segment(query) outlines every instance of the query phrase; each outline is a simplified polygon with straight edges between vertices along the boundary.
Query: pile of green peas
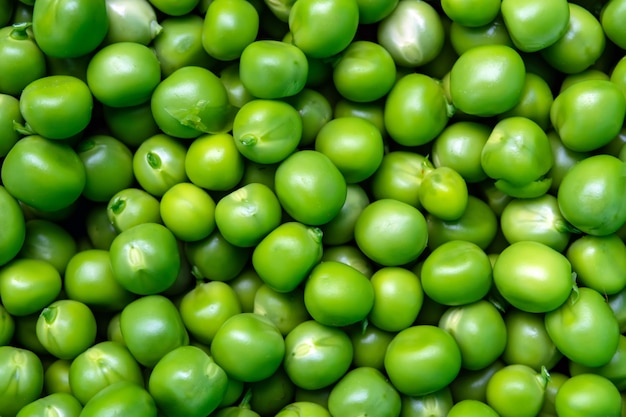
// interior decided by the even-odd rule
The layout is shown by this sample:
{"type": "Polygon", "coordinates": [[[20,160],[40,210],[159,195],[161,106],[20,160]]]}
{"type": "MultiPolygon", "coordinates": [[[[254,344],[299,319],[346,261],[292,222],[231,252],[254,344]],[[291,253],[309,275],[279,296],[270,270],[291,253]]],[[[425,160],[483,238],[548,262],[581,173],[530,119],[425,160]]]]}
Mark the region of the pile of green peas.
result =
{"type": "Polygon", "coordinates": [[[426,417],[620,417],[626,415],[626,129],[626,0],[0,0],[0,417],[111,417],[426,417]]]}

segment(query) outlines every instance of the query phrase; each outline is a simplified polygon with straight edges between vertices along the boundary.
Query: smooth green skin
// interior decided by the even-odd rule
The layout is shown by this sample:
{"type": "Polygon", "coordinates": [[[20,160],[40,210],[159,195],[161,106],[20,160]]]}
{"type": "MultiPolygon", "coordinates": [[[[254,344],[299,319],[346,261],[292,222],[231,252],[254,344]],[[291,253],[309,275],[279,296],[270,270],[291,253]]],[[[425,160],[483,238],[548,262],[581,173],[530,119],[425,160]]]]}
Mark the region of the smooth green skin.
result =
{"type": "Polygon", "coordinates": [[[197,66],[185,66],[174,71],[154,89],[151,99],[151,109],[156,123],[165,134],[178,138],[187,139],[196,138],[204,133],[216,133],[221,131],[226,127],[229,116],[229,104],[227,92],[217,75],[205,68],[197,66]]]}
{"type": "Polygon", "coordinates": [[[225,86],[228,94],[229,100],[231,105],[237,108],[241,108],[246,103],[256,98],[246,89],[241,80],[239,73],[239,61],[235,61],[229,64],[228,64],[220,71],[219,75],[221,80],[225,86]]]}
{"type": "Polygon", "coordinates": [[[72,361],[57,359],[47,365],[44,372],[44,393],[48,394],[57,393],[65,393],[73,395],[69,382],[69,372],[72,361]]]}
{"type": "Polygon", "coordinates": [[[82,410],[82,406],[78,400],[72,395],[65,393],[54,393],[38,399],[25,406],[17,413],[16,417],[41,417],[39,416],[49,417],[53,416],[58,417],[79,417],[82,410]]]}
{"type": "Polygon", "coordinates": [[[122,108],[118,108],[103,106],[102,113],[103,120],[107,128],[111,131],[111,135],[129,147],[135,149],[145,140],[159,133],[159,129],[155,122],[151,112],[150,103],[148,102],[135,106],[122,108]]]}
{"type": "Polygon", "coordinates": [[[47,139],[37,135],[33,135],[22,138],[13,146],[4,159],[1,170],[2,181],[6,190],[15,198],[35,209],[45,212],[53,212],[69,207],[80,197],[86,182],[85,168],[77,154],[69,145],[59,142],[47,139]]]}
{"type": "Polygon", "coordinates": [[[501,13],[507,29],[517,49],[524,52],[535,52],[543,49],[555,43],[567,32],[570,14],[568,0],[561,0],[549,2],[544,2],[540,0],[527,1],[513,0],[502,0],[501,13]]]}
{"type": "Polygon", "coordinates": [[[350,184],[359,183],[372,176],[381,164],[384,154],[384,144],[383,137],[375,125],[364,119],[353,116],[332,119],[321,127],[315,139],[314,146],[316,151],[323,153],[328,157],[344,176],[346,183],[350,184]]]}
{"type": "Polygon", "coordinates": [[[322,242],[326,245],[344,245],[352,241],[354,237],[354,230],[357,219],[362,211],[370,202],[369,196],[363,187],[358,184],[348,184],[347,191],[346,200],[339,213],[334,219],[320,227],[323,233],[322,242]]]}
{"type": "Polygon", "coordinates": [[[581,365],[592,367],[602,366],[609,362],[617,350],[620,336],[619,329],[619,324],[612,310],[605,300],[603,295],[592,289],[584,287],[580,287],[572,293],[565,303],[555,310],[546,313],[544,320],[546,330],[557,348],[567,358],[581,365]]]}
{"type": "Polygon", "coordinates": [[[359,24],[370,24],[379,22],[393,12],[398,3],[398,0],[359,0],[357,1],[359,8],[359,24]]]}
{"type": "Polygon", "coordinates": [[[450,410],[447,416],[452,417],[498,417],[499,415],[495,410],[488,405],[482,402],[475,400],[464,400],[455,404],[450,410]]]}
{"type": "Polygon", "coordinates": [[[120,318],[120,325],[125,344],[140,365],[152,368],[164,355],[178,347],[189,344],[189,337],[179,312],[173,302],[161,295],[147,295],[130,303],[122,310],[120,318]]]}
{"type": "Polygon", "coordinates": [[[333,82],[339,94],[348,100],[356,102],[370,102],[380,99],[390,91],[396,80],[396,66],[391,54],[382,45],[369,41],[354,41],[342,52],[338,60],[333,67],[333,82]]]}
{"type": "Polygon", "coordinates": [[[296,387],[291,381],[281,366],[277,371],[267,378],[250,384],[250,405],[251,409],[262,415],[271,415],[273,416],[290,403],[295,400],[295,395],[296,387]]]}
{"type": "Polygon", "coordinates": [[[328,387],[341,379],[351,366],[353,357],[353,351],[350,337],[341,329],[325,325],[313,320],[307,320],[299,324],[285,336],[285,353],[284,368],[291,381],[299,388],[309,390],[316,390],[328,387]]]}
{"type": "Polygon", "coordinates": [[[278,370],[283,361],[285,353],[285,345],[283,337],[278,329],[268,318],[252,313],[242,313],[230,317],[217,331],[211,345],[211,352],[216,363],[225,370],[229,377],[245,382],[257,382],[270,377],[278,370]]]}
{"type": "Polygon", "coordinates": [[[495,372],[487,384],[486,389],[486,394],[487,404],[495,410],[499,415],[506,416],[536,416],[542,408],[547,378],[526,365],[516,364],[506,366],[495,372]]]}
{"type": "Polygon", "coordinates": [[[454,381],[452,381],[449,387],[455,402],[458,402],[469,399],[479,401],[486,403],[486,387],[493,374],[504,367],[505,363],[498,359],[483,369],[475,371],[462,370],[454,381]]]}
{"type": "Polygon", "coordinates": [[[26,316],[13,316],[15,324],[14,340],[19,346],[32,352],[41,357],[48,355],[48,353],[36,336],[36,325],[38,317],[38,313],[34,313],[26,316]]]}
{"type": "Polygon", "coordinates": [[[566,255],[572,266],[573,271],[577,274],[577,280],[585,286],[594,289],[600,293],[611,295],[618,293],[626,286],[626,277],[623,273],[626,269],[626,244],[617,234],[609,234],[611,235],[599,236],[585,235],[573,241],[567,249],[566,255]]]}
{"type": "Polygon", "coordinates": [[[251,248],[244,248],[233,245],[227,241],[217,229],[206,238],[199,241],[191,242],[185,242],[184,249],[185,256],[192,268],[192,272],[196,279],[204,279],[216,281],[228,281],[238,276],[245,268],[252,254],[251,248]]]}
{"type": "Polygon", "coordinates": [[[456,108],[469,115],[484,116],[493,116],[510,110],[518,103],[522,96],[525,80],[525,66],[520,54],[510,47],[503,45],[483,45],[472,48],[460,55],[450,71],[450,91],[452,102],[456,108]]]}
{"type": "Polygon", "coordinates": [[[510,110],[499,115],[500,119],[513,116],[520,116],[528,118],[538,124],[542,129],[547,130],[550,126],[550,111],[554,100],[554,96],[550,87],[547,81],[539,75],[531,72],[526,73],[524,88],[519,102],[510,110]]]}
{"type": "Polygon", "coordinates": [[[327,261],[318,264],[314,267],[304,285],[304,303],[311,317],[318,322],[325,325],[339,327],[350,325],[365,319],[374,306],[374,287],[366,275],[351,266],[335,261],[327,261]]]}
{"type": "Polygon", "coordinates": [[[324,153],[313,150],[301,150],[292,154],[279,164],[275,174],[275,192],[285,212],[295,220],[304,224],[315,226],[325,224],[338,215],[345,202],[347,191],[347,184],[341,172],[324,153]]]}
{"type": "Polygon", "coordinates": [[[125,342],[121,333],[120,321],[121,315],[121,311],[113,315],[110,319],[107,324],[106,334],[107,340],[111,341],[116,342],[123,346],[126,346],[125,342]]]}
{"type": "Polygon", "coordinates": [[[457,57],[475,46],[490,45],[505,45],[513,48],[514,46],[500,14],[496,18],[484,25],[476,27],[472,27],[464,26],[456,22],[451,23],[449,29],[449,40],[451,47],[455,53],[454,59],[450,64],[448,70],[450,69],[457,57]]]}
{"type": "Polygon", "coordinates": [[[504,299],[515,307],[523,311],[534,313],[543,313],[555,310],[565,302],[570,295],[573,283],[572,276],[572,268],[566,257],[561,253],[541,243],[533,241],[519,241],[511,244],[500,253],[493,267],[493,280],[496,287],[504,299]]]}
{"type": "Polygon", "coordinates": [[[146,390],[134,383],[126,381],[119,381],[101,390],[86,403],[80,415],[82,417],[112,417],[118,415],[130,415],[138,417],[156,417],[158,412],[154,400],[146,390]]]}
{"type": "MultiPolygon", "coordinates": [[[[480,183],[479,188],[479,195],[490,208],[496,216],[501,217],[504,210],[508,204],[512,202],[515,199],[495,186],[495,183],[488,181],[480,183]]],[[[504,237],[499,229],[496,237],[502,241],[504,237]]]]}
{"type": "Polygon", "coordinates": [[[374,262],[384,266],[398,266],[407,264],[417,259],[426,248],[428,237],[426,221],[423,214],[418,209],[403,202],[391,199],[382,199],[374,201],[364,208],[355,225],[355,241],[361,251],[374,262]]]}
{"type": "Polygon", "coordinates": [[[261,23],[262,29],[269,31],[272,33],[277,33],[284,34],[284,32],[288,30],[287,24],[290,12],[295,0],[274,0],[276,1],[267,2],[267,8],[272,12],[268,14],[261,13],[261,23]],[[271,27],[274,25],[280,26],[280,29],[271,27]],[[272,32],[273,29],[278,32],[272,32]],[[273,25],[269,25],[270,21],[273,25]]]}
{"type": "Polygon", "coordinates": [[[121,232],[112,242],[110,249],[111,266],[115,277],[122,287],[133,293],[141,295],[156,294],[167,289],[175,282],[181,266],[181,259],[176,239],[173,233],[163,225],[156,223],[143,223],[121,232]]]}
{"type": "Polygon", "coordinates": [[[573,85],[557,95],[550,112],[550,117],[554,128],[566,147],[574,151],[581,152],[593,151],[608,144],[621,131],[623,118],[626,113],[626,100],[620,88],[609,80],[586,80],[573,85]],[[589,129],[593,129],[595,135],[589,136],[581,132],[589,129]]]}
{"type": "Polygon", "coordinates": [[[184,294],[180,300],[178,308],[184,324],[186,328],[194,339],[208,346],[210,345],[217,331],[226,320],[231,317],[242,312],[241,304],[237,297],[237,293],[226,283],[219,281],[214,281],[210,282],[200,282],[196,287],[184,294]]]}
{"type": "MultiPolygon", "coordinates": [[[[592,80],[610,80],[610,75],[599,69],[591,67],[579,73],[566,75],[563,79],[560,86],[559,93],[560,93],[573,85],[583,81],[592,80]]],[[[615,71],[615,67],[611,73],[612,75],[615,71]]]]}
{"type": "Polygon", "coordinates": [[[445,387],[440,390],[434,392],[423,396],[411,396],[401,395],[402,407],[399,416],[402,417],[417,417],[440,416],[447,416],[454,403],[450,391],[448,387],[445,387]]]}
{"type": "Polygon", "coordinates": [[[276,413],[276,417],[298,417],[304,415],[315,417],[331,417],[327,409],[320,405],[316,403],[305,401],[298,401],[290,404],[281,409],[277,415],[276,413]]]}
{"type": "Polygon", "coordinates": [[[254,308],[254,300],[257,291],[264,283],[253,268],[250,266],[244,268],[234,279],[229,280],[228,284],[235,292],[241,306],[242,312],[253,312],[254,308]]]}
{"type": "Polygon", "coordinates": [[[365,415],[374,417],[391,416],[399,416],[401,408],[401,398],[398,392],[385,377],[381,372],[373,368],[361,367],[350,371],[332,388],[328,400],[328,409],[332,415],[339,415],[349,417],[354,417],[365,415]]]}
{"type": "Polygon", "coordinates": [[[601,154],[588,157],[571,168],[563,178],[557,194],[558,203],[563,217],[575,227],[584,233],[596,236],[609,235],[619,230],[626,221],[626,163],[616,157],[601,154]]]}
{"type": "Polygon", "coordinates": [[[15,321],[13,317],[9,314],[3,306],[0,309],[0,346],[9,345],[13,338],[15,331],[15,321]]]}
{"type": "Polygon", "coordinates": [[[19,100],[11,95],[0,93],[0,156],[4,157],[22,136],[20,133],[15,130],[14,123],[23,124],[24,120],[21,114],[19,106],[19,100]]]}
{"type": "Polygon", "coordinates": [[[504,316],[507,337],[506,342],[506,346],[501,358],[506,364],[520,364],[528,366],[539,372],[544,365],[547,370],[551,370],[560,360],[563,356],[558,350],[550,338],[545,328],[544,321],[544,315],[540,313],[530,313],[513,308],[508,310],[504,316]]]}
{"type": "Polygon", "coordinates": [[[214,411],[225,396],[228,383],[228,377],[222,368],[218,366],[206,352],[196,346],[181,346],[166,354],[153,368],[147,384],[148,390],[161,412],[168,416],[178,416],[182,413],[190,417],[204,417],[214,411]]]}
{"type": "Polygon", "coordinates": [[[170,136],[163,134],[158,134],[145,140],[136,150],[133,155],[133,172],[136,179],[139,184],[143,189],[156,197],[162,197],[164,193],[174,185],[187,181],[186,167],[185,163],[187,148],[178,140],[170,136]]]}
{"type": "Polygon", "coordinates": [[[165,226],[172,231],[176,238],[182,241],[196,241],[205,238],[211,234],[216,227],[215,216],[216,204],[212,197],[203,189],[192,183],[186,182],[182,182],[172,186],[162,195],[159,208],[161,218],[165,226]]]}
{"type": "Polygon", "coordinates": [[[559,209],[557,198],[551,194],[546,194],[533,199],[512,199],[504,208],[500,217],[500,228],[506,239],[510,243],[526,240],[540,242],[560,252],[564,251],[570,241],[572,228],[563,217],[559,209]]]}
{"type": "Polygon", "coordinates": [[[426,216],[428,239],[428,249],[433,250],[445,243],[452,240],[466,240],[477,245],[484,250],[492,243],[496,236],[498,228],[498,221],[495,214],[486,202],[474,196],[469,194],[467,207],[463,215],[458,220],[447,222],[437,218],[429,214],[426,216]]]}
{"type": "Polygon", "coordinates": [[[356,0],[341,0],[337,1],[325,0],[321,1],[315,0],[307,0],[300,2],[295,2],[291,9],[288,19],[289,29],[293,36],[293,44],[300,49],[308,56],[315,58],[328,58],[344,50],[352,41],[356,35],[359,22],[359,8],[356,0]]]}
{"type": "Polygon", "coordinates": [[[386,136],[386,129],[384,123],[384,99],[378,100],[374,102],[360,103],[347,100],[339,97],[333,104],[332,113],[335,118],[354,116],[368,120],[376,126],[383,136],[386,136]]]}
{"type": "Polygon", "coordinates": [[[451,221],[458,220],[463,214],[467,208],[468,196],[468,188],[466,183],[462,176],[452,168],[443,166],[434,169],[426,174],[422,181],[419,192],[420,204],[428,213],[445,221],[451,221]]]}
{"type": "Polygon", "coordinates": [[[328,407],[328,398],[332,387],[328,387],[323,389],[317,390],[304,390],[297,387],[295,392],[294,399],[297,401],[306,401],[315,403],[320,405],[327,409],[328,407]]]}
{"type": "Polygon", "coordinates": [[[592,374],[580,374],[582,375],[573,376],[562,384],[555,398],[555,408],[559,416],[566,417],[571,417],[579,415],[583,415],[592,417],[599,416],[621,416],[621,395],[615,386],[607,379],[601,376],[592,374]]]}
{"type": "Polygon", "coordinates": [[[573,74],[581,72],[593,65],[602,55],[606,46],[606,38],[601,23],[590,11],[578,4],[569,2],[569,21],[565,33],[554,43],[539,52],[546,62],[556,70],[566,74],[573,74]]]}
{"type": "Polygon", "coordinates": [[[188,14],[180,16],[167,16],[159,22],[161,26],[162,30],[152,43],[152,46],[161,65],[161,72],[162,78],[166,78],[175,71],[186,66],[195,66],[210,69],[214,68],[216,64],[215,60],[204,50],[202,40],[204,21],[202,17],[194,14],[188,14]]]}
{"type": "Polygon", "coordinates": [[[33,9],[32,26],[34,37],[42,51],[49,56],[59,58],[73,58],[86,55],[95,50],[105,38],[109,24],[105,0],[98,0],[87,2],[81,2],[74,0],[45,0],[38,3],[33,9]]]}
{"type": "Polygon", "coordinates": [[[0,31],[0,55],[2,58],[2,63],[0,63],[0,93],[9,95],[19,98],[22,91],[29,83],[46,75],[46,63],[45,56],[35,42],[28,22],[23,24],[3,25],[0,31]]]}
{"type": "Polygon", "coordinates": [[[132,164],[133,155],[129,148],[121,141],[109,135],[93,135],[79,141],[76,147],[77,153],[85,168],[86,180],[82,194],[87,200],[98,202],[108,202],[116,193],[133,185],[134,179],[132,164]]]}
{"type": "Polygon", "coordinates": [[[26,239],[26,223],[24,215],[17,200],[7,191],[5,187],[0,186],[0,212],[4,214],[0,219],[0,266],[9,263],[21,251],[26,239]]]}
{"type": "Polygon", "coordinates": [[[302,120],[302,134],[299,145],[304,146],[313,144],[320,129],[333,118],[333,111],[331,103],[327,97],[318,91],[306,86],[301,92],[296,95],[285,98],[285,101],[298,111],[302,120]]]}
{"type": "Polygon", "coordinates": [[[560,138],[554,130],[550,130],[547,134],[552,149],[553,159],[553,165],[548,174],[548,175],[552,181],[550,188],[550,193],[556,195],[564,177],[571,167],[589,156],[589,153],[583,152],[577,152],[572,150],[565,146],[560,138]]]}
{"type": "Polygon", "coordinates": [[[608,363],[599,367],[587,367],[571,361],[569,363],[568,369],[571,376],[590,373],[602,376],[610,380],[615,385],[618,390],[622,391],[626,385],[626,336],[620,335],[618,347],[614,355],[608,363]]]}
{"type": "Polygon", "coordinates": [[[237,112],[234,118],[232,134],[238,150],[247,159],[257,163],[266,164],[272,164],[280,162],[295,151],[301,141],[303,126],[302,120],[297,110],[287,102],[265,99],[256,99],[245,103],[237,112]]]}
{"type": "Polygon", "coordinates": [[[322,262],[331,261],[337,261],[348,265],[358,270],[368,277],[371,277],[375,270],[373,263],[354,245],[344,244],[345,245],[329,246],[324,247],[322,258],[322,262]]]}
{"type": "Polygon", "coordinates": [[[626,15],[626,2],[619,0],[612,0],[606,2],[602,8],[599,19],[607,38],[621,48],[626,47],[626,33],[620,22],[626,15]]]}
{"type": "Polygon", "coordinates": [[[0,346],[0,379],[3,383],[0,389],[0,408],[7,417],[15,417],[22,407],[38,399],[42,393],[44,372],[41,360],[36,354],[28,350],[11,346],[0,346]],[[14,377],[19,374],[18,378],[14,377]]]}
{"type": "Polygon", "coordinates": [[[202,45],[206,52],[214,58],[223,61],[231,61],[240,57],[245,47],[256,40],[259,29],[259,14],[253,4],[244,0],[218,0],[210,3],[204,16],[202,36],[202,45]]]}
{"type": "Polygon", "coordinates": [[[282,223],[266,235],[252,251],[252,265],[263,281],[271,288],[279,292],[290,292],[300,285],[306,278],[314,266],[320,261],[322,254],[322,234],[319,228],[305,225],[294,221],[282,223]]]}
{"type": "Polygon", "coordinates": [[[181,1],[163,0],[151,0],[150,2],[154,7],[167,15],[174,16],[179,16],[186,15],[190,13],[199,6],[200,0],[185,0],[181,1]]]}
{"type": "Polygon", "coordinates": [[[452,306],[459,306],[475,302],[483,298],[489,291],[492,285],[492,268],[488,257],[484,250],[474,243],[463,240],[452,240],[442,244],[429,253],[424,261],[420,273],[421,283],[425,294],[433,300],[441,304],[452,306]]]}
{"type": "Polygon", "coordinates": [[[109,27],[103,44],[111,44],[117,42],[133,42],[144,45],[150,44],[154,38],[162,33],[162,27],[158,22],[155,10],[149,1],[145,0],[135,0],[131,1],[115,0],[106,1],[106,3],[109,27]]]}
{"type": "Polygon", "coordinates": [[[476,183],[482,181],[487,178],[480,161],[482,149],[490,136],[491,128],[486,124],[476,122],[464,121],[459,121],[448,124],[432,143],[432,147],[430,157],[435,167],[449,167],[458,173],[468,183],[476,183]]]}
{"type": "Polygon", "coordinates": [[[274,192],[267,186],[261,183],[254,182],[239,187],[220,199],[215,208],[215,222],[223,237],[231,244],[242,247],[251,247],[257,245],[264,237],[281,224],[282,214],[281,206],[274,192]]]}
{"type": "Polygon", "coordinates": [[[478,370],[483,369],[501,356],[505,349],[507,341],[507,330],[501,314],[493,304],[485,300],[481,300],[474,303],[448,308],[442,316],[439,322],[439,327],[449,332],[455,339],[461,352],[463,369],[472,370],[478,370]]]}
{"type": "Polygon", "coordinates": [[[607,302],[611,308],[614,314],[618,321],[620,328],[620,332],[623,333],[626,328],[626,287],[619,292],[607,297],[607,302]]]}
{"type": "Polygon", "coordinates": [[[141,188],[126,188],[118,192],[112,196],[105,208],[105,215],[115,231],[122,232],[127,230],[135,226],[145,223],[162,223],[159,201],[158,199],[141,188]]]}
{"type": "Polygon", "coordinates": [[[52,264],[42,260],[25,258],[23,259],[15,259],[3,266],[0,270],[0,298],[5,309],[13,316],[25,316],[38,312],[52,302],[60,293],[62,282],[60,274],[52,264]]]}
{"type": "Polygon", "coordinates": [[[124,381],[133,383],[140,387],[144,387],[144,374],[138,363],[127,348],[118,342],[107,340],[91,346],[71,361],[67,375],[67,379],[72,394],[84,405],[101,390],[117,382],[124,381]]]}
{"type": "Polygon", "coordinates": [[[94,105],[94,100],[87,84],[80,79],[69,75],[51,75],[34,80],[23,89],[20,97],[20,110],[26,123],[26,131],[32,134],[37,134],[50,139],[66,139],[78,134],[86,128],[91,120],[92,112],[94,105]]]}
{"type": "Polygon", "coordinates": [[[243,408],[235,406],[231,406],[233,407],[228,407],[222,408],[215,412],[214,417],[260,417],[260,415],[254,411],[248,408],[243,408]]]}
{"type": "Polygon", "coordinates": [[[135,295],[123,288],[115,278],[111,265],[108,251],[100,249],[88,249],[77,252],[70,258],[64,271],[63,282],[63,288],[68,298],[84,303],[95,311],[118,311],[134,299],[135,295]]]}
{"type": "Polygon", "coordinates": [[[42,310],[36,323],[36,334],[39,341],[49,353],[60,359],[73,359],[85,350],[95,342],[97,326],[96,319],[93,313],[87,305],[79,301],[66,299],[53,302],[42,310]]]}
{"type": "Polygon", "coordinates": [[[370,278],[374,291],[374,304],[368,316],[369,323],[384,331],[393,332],[400,331],[412,325],[416,319],[422,307],[424,294],[420,280],[417,275],[408,269],[397,267],[383,267],[375,272],[370,278]]]}
{"type": "Polygon", "coordinates": [[[438,81],[424,74],[414,73],[403,76],[396,82],[386,98],[384,109],[384,121],[386,130],[396,143],[406,146],[417,146],[427,144],[433,140],[440,134],[447,124],[452,111],[446,99],[445,92],[438,81]]]}
{"type": "Polygon", "coordinates": [[[244,174],[245,160],[243,156],[238,150],[232,135],[228,133],[202,135],[195,139],[187,149],[185,160],[185,172],[191,182],[198,186],[210,191],[228,191],[241,181],[244,174]]]}
{"type": "Polygon", "coordinates": [[[425,156],[412,152],[399,150],[389,152],[384,155],[378,170],[372,175],[369,188],[375,200],[386,199],[392,199],[397,200],[418,208],[420,207],[419,196],[419,189],[424,177],[433,167],[429,160],[425,156]]]}
{"type": "Polygon", "coordinates": [[[376,34],[377,43],[389,51],[398,66],[411,68],[427,64],[436,58],[443,48],[445,36],[444,26],[441,18],[433,6],[426,2],[410,0],[410,1],[399,1],[394,10],[378,23],[376,34]]]}
{"type": "Polygon", "coordinates": [[[262,285],[257,289],[254,300],[253,312],[268,317],[277,327],[283,336],[285,336],[301,323],[311,318],[306,308],[304,302],[304,294],[303,289],[299,287],[290,292],[286,293],[277,292],[266,285],[262,285]]]}
{"type": "Polygon", "coordinates": [[[462,359],[460,350],[455,340],[448,332],[435,326],[427,325],[416,325],[403,330],[396,334],[388,346],[384,361],[386,373],[394,387],[402,394],[410,396],[426,395],[442,389],[453,381],[460,372],[462,359]],[[421,371],[417,373],[412,371],[417,366],[421,371]]]}
{"type": "Polygon", "coordinates": [[[161,80],[161,68],[157,56],[148,46],[134,42],[117,42],[99,49],[91,59],[87,68],[87,83],[95,98],[105,105],[112,107],[125,107],[134,106],[148,102],[154,90],[161,80]]]}
{"type": "Polygon", "coordinates": [[[395,334],[392,332],[387,332],[380,329],[368,322],[361,324],[356,324],[347,330],[351,340],[353,349],[353,367],[367,367],[374,368],[380,371],[384,371],[384,357],[388,346],[395,334]]]}
{"type": "Polygon", "coordinates": [[[550,377],[546,385],[544,396],[544,403],[540,412],[539,417],[552,417],[557,416],[555,406],[555,398],[558,391],[564,382],[568,380],[570,376],[559,372],[551,372],[550,377]]]}
{"type": "Polygon", "coordinates": [[[306,84],[309,68],[307,57],[303,51],[293,44],[275,40],[258,40],[249,44],[243,49],[239,62],[239,76],[244,87],[254,96],[261,99],[274,99],[292,96],[300,92],[306,84]]]}
{"type": "Polygon", "coordinates": [[[483,148],[481,155],[481,164],[486,174],[496,181],[496,186],[510,195],[516,193],[511,193],[499,185],[499,181],[508,184],[514,189],[522,189],[530,184],[541,180],[552,166],[553,160],[552,151],[546,134],[537,123],[528,118],[516,116],[504,119],[496,124],[483,148]]]}
{"type": "Polygon", "coordinates": [[[477,27],[486,25],[493,21],[500,12],[501,0],[476,0],[472,1],[444,0],[441,3],[442,10],[448,18],[454,22],[467,27],[477,27]]]}

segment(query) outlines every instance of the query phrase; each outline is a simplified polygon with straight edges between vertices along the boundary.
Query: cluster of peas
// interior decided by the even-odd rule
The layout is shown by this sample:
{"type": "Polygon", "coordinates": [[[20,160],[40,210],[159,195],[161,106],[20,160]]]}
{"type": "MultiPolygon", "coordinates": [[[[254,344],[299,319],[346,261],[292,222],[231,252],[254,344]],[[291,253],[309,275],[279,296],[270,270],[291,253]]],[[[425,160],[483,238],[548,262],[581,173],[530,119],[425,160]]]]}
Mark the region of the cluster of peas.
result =
{"type": "Polygon", "coordinates": [[[7,0],[0,4],[0,416],[266,417],[581,416],[626,416],[626,134],[623,129],[626,112],[626,0],[7,0]]]}

